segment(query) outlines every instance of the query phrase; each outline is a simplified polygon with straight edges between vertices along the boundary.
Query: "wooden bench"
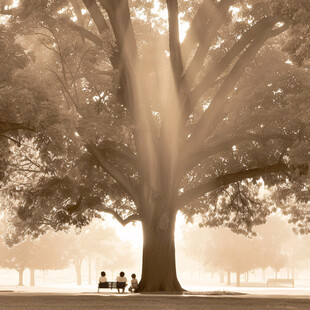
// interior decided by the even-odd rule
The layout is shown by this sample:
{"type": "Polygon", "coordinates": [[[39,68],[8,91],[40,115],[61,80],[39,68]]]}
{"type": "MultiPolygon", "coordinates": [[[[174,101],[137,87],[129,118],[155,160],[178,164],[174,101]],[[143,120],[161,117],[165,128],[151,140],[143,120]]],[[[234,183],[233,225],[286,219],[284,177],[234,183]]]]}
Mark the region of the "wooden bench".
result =
{"type": "Polygon", "coordinates": [[[277,286],[281,286],[281,284],[288,284],[292,285],[293,288],[294,286],[294,279],[268,279],[267,282],[267,287],[271,286],[269,285],[277,286]]]}
{"type": "Polygon", "coordinates": [[[98,283],[98,291],[99,293],[99,289],[112,289],[110,290],[115,289],[122,289],[124,290],[127,284],[124,282],[113,282],[107,281],[109,282],[98,283]]]}

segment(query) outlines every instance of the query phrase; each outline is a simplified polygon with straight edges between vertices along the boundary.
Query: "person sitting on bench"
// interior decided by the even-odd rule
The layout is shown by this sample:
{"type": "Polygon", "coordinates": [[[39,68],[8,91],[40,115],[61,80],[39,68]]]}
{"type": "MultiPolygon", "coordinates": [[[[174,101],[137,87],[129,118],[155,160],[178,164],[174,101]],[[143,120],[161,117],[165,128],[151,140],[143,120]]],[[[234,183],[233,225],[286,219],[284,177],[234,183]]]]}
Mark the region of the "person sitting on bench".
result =
{"type": "Polygon", "coordinates": [[[103,270],[101,273],[101,276],[99,278],[99,283],[103,283],[107,282],[106,274],[103,270]]]}
{"type": "MultiPolygon", "coordinates": [[[[118,277],[117,275],[116,281],[118,282],[122,282],[127,283],[127,277],[126,279],[125,274],[122,270],[119,275],[118,277]]],[[[125,289],[125,288],[126,287],[122,288],[121,287],[122,291],[123,293],[125,289]]],[[[118,289],[118,293],[119,291],[121,289],[117,288],[118,289]]],[[[125,286],[127,285],[126,283],[125,286]]]]}
{"type": "Polygon", "coordinates": [[[135,292],[138,288],[138,282],[136,278],[136,276],[137,275],[133,274],[132,273],[131,278],[132,276],[131,285],[128,290],[131,292],[135,292]]]}

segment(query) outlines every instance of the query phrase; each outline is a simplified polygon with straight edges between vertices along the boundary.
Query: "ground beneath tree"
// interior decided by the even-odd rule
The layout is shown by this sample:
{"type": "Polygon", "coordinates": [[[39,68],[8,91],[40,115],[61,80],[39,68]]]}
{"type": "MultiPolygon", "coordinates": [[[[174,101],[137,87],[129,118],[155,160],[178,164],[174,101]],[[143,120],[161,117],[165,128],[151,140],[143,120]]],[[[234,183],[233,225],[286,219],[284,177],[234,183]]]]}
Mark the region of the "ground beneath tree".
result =
{"type": "Polygon", "coordinates": [[[98,294],[82,293],[77,294],[35,293],[0,292],[0,309],[10,310],[17,309],[31,310],[42,309],[46,310],[81,309],[137,309],[150,310],[154,309],[177,310],[188,310],[205,309],[220,310],[224,309],[235,310],[241,310],[276,309],[300,309],[310,309],[310,297],[304,296],[279,296],[235,295],[219,295],[219,291],[214,294],[204,294],[201,292],[195,295],[174,295],[152,294],[118,294],[102,293],[98,294]]]}

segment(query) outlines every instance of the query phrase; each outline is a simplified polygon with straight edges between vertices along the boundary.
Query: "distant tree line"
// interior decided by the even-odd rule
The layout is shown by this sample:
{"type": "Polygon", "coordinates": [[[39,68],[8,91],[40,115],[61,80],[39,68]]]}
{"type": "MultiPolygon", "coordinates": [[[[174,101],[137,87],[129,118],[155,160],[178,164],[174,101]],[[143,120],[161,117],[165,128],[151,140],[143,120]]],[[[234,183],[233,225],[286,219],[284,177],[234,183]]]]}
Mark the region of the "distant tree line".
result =
{"type": "Polygon", "coordinates": [[[35,270],[61,270],[67,268],[73,264],[76,272],[76,281],[77,285],[82,285],[82,263],[88,257],[89,273],[89,282],[91,282],[91,262],[99,258],[103,261],[105,269],[114,271],[120,269],[128,268],[133,266],[134,260],[133,252],[128,244],[118,238],[114,229],[100,225],[93,224],[85,228],[78,234],[73,230],[66,232],[48,232],[39,238],[34,240],[28,238],[16,245],[12,245],[8,235],[2,232],[0,243],[0,268],[17,270],[19,276],[18,285],[24,285],[24,271],[29,268],[30,274],[30,286],[35,285],[35,270]]]}
{"type": "Polygon", "coordinates": [[[248,272],[260,269],[264,277],[266,268],[270,268],[274,270],[274,277],[278,278],[278,273],[283,267],[291,270],[291,277],[294,277],[294,270],[310,259],[309,244],[309,236],[297,236],[292,232],[291,227],[285,220],[279,217],[273,216],[268,219],[267,224],[256,227],[257,236],[250,238],[232,233],[229,229],[225,228],[194,230],[196,229],[189,230],[183,244],[183,249],[192,260],[200,261],[206,270],[213,272],[227,272],[227,285],[231,285],[231,274],[236,273],[236,285],[240,286],[241,275],[246,273],[246,281],[248,281],[248,272]],[[196,240],[195,245],[189,241],[192,237],[196,240]]]}

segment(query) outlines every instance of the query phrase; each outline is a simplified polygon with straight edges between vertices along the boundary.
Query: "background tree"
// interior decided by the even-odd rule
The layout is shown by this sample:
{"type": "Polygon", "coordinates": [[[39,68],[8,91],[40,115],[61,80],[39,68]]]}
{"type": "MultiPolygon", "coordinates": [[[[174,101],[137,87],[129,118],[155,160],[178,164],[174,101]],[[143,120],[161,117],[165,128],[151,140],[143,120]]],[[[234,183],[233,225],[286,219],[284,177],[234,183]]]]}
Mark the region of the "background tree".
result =
{"type": "Polygon", "coordinates": [[[293,233],[290,226],[288,224],[284,219],[278,216],[269,217],[267,223],[257,228],[258,237],[262,240],[261,255],[261,259],[260,266],[263,270],[270,266],[275,272],[275,279],[280,269],[281,269],[288,265],[288,254],[293,251],[292,244],[291,240],[293,239],[295,243],[297,238],[293,233]]]}
{"type": "Polygon", "coordinates": [[[35,2],[24,0],[17,9],[2,7],[2,14],[14,14],[10,24],[17,34],[34,37],[39,33],[39,40],[47,49],[45,57],[49,74],[43,75],[58,81],[57,88],[46,98],[60,122],[50,130],[38,129],[37,144],[46,165],[55,168],[22,193],[15,223],[24,230],[43,231],[49,226],[55,229],[64,229],[69,225],[84,226],[100,211],[111,213],[123,224],[136,220],[141,220],[144,236],[142,278],[139,287],[144,291],[173,291],[182,289],[176,277],[174,235],[175,220],[178,210],[190,217],[198,212],[204,213],[203,225],[228,226],[235,232],[251,234],[253,225],[263,223],[270,211],[248,187],[247,179],[256,182],[261,176],[268,185],[285,184],[290,173],[305,174],[308,168],[309,120],[303,117],[309,86],[304,70],[285,64],[288,58],[300,65],[308,58],[309,3],[305,0],[289,1],[216,1],[200,1],[192,5],[188,1],[166,0],[156,13],[152,13],[153,3],[141,1],[99,0],[35,2]],[[190,25],[182,45],[179,39],[180,30],[178,20],[182,16],[190,25]],[[298,100],[291,100],[301,91],[307,94],[298,100]],[[161,15],[160,10],[166,10],[168,17],[166,21],[161,15]],[[151,54],[148,44],[158,43],[151,54]],[[302,158],[293,150],[304,150],[302,158]],[[280,35],[286,31],[285,41],[280,35]]]}
{"type": "Polygon", "coordinates": [[[30,285],[35,285],[35,270],[57,270],[65,268],[69,265],[69,260],[64,253],[65,245],[59,237],[54,233],[48,233],[40,238],[39,240],[33,240],[26,239],[23,243],[10,248],[5,244],[5,240],[1,238],[1,256],[0,265],[2,268],[15,269],[19,274],[19,281],[18,285],[23,285],[23,278],[24,270],[28,268],[30,271],[30,285]]]}
{"type": "Polygon", "coordinates": [[[275,272],[275,279],[281,268],[291,268],[292,264],[297,267],[299,262],[306,260],[305,253],[306,248],[302,243],[302,238],[294,234],[291,227],[284,218],[279,216],[274,216],[268,217],[266,224],[258,226],[255,231],[258,235],[250,239],[243,236],[233,234],[227,230],[219,230],[211,231],[205,244],[205,263],[217,270],[224,270],[228,272],[237,272],[237,286],[240,286],[240,274],[252,270],[260,268],[264,270],[270,266],[275,272]]]}
{"type": "Polygon", "coordinates": [[[78,234],[73,230],[60,234],[60,237],[66,245],[64,249],[65,255],[72,261],[75,268],[76,274],[77,285],[82,285],[82,264],[86,257],[91,255],[94,257],[99,257],[103,259],[105,270],[113,270],[123,269],[128,267],[132,267],[134,260],[132,251],[129,245],[127,244],[118,237],[116,232],[113,228],[107,227],[103,227],[101,223],[95,222],[90,225],[82,229],[78,234]]]}
{"type": "Polygon", "coordinates": [[[208,264],[209,268],[221,271],[227,271],[227,284],[231,285],[231,273],[236,272],[236,285],[240,287],[240,274],[246,273],[259,267],[262,253],[261,254],[262,242],[256,238],[250,239],[241,235],[237,235],[226,229],[221,230],[211,231],[205,247],[204,259],[204,263],[208,264]]]}

